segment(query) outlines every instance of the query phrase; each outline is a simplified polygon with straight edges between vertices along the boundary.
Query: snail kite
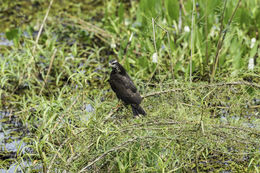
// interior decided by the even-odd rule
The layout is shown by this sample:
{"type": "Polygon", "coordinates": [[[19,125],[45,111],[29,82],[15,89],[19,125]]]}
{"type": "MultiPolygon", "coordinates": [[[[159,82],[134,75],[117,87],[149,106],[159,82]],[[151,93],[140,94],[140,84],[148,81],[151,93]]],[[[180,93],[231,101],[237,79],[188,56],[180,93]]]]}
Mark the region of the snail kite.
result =
{"type": "Polygon", "coordinates": [[[111,71],[109,82],[112,89],[116,94],[118,99],[123,101],[126,105],[131,105],[133,114],[135,116],[140,115],[138,114],[146,115],[146,113],[140,105],[142,99],[133,82],[129,76],[126,72],[122,65],[120,64],[115,60],[111,60],[108,65],[112,67],[112,73],[111,71]]]}

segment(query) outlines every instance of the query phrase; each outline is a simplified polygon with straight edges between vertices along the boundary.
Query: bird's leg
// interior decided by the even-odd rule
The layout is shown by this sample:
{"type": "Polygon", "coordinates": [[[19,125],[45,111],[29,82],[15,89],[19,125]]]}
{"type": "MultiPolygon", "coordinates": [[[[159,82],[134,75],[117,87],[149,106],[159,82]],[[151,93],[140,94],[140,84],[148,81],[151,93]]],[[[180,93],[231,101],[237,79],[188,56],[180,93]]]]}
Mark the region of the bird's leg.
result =
{"type": "Polygon", "coordinates": [[[120,106],[120,101],[119,99],[116,107],[112,107],[111,111],[110,112],[106,118],[107,121],[114,113],[118,112],[121,105],[120,106]]]}
{"type": "Polygon", "coordinates": [[[122,102],[122,101],[118,99],[118,101],[116,107],[111,108],[113,109],[117,109],[116,110],[120,108],[121,104],[120,102],[122,102]]]}
{"type": "Polygon", "coordinates": [[[127,104],[124,102],[122,102],[125,107],[128,108],[128,104],[127,104]]]}

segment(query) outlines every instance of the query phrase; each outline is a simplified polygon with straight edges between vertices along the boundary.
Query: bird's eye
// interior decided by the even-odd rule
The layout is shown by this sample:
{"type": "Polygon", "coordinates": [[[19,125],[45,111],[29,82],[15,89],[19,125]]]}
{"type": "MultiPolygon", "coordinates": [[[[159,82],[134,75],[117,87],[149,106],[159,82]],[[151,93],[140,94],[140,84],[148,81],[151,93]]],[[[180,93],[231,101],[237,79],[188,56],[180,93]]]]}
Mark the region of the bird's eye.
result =
{"type": "Polygon", "coordinates": [[[116,65],[117,63],[117,61],[113,61],[112,64],[112,65],[116,65]]]}

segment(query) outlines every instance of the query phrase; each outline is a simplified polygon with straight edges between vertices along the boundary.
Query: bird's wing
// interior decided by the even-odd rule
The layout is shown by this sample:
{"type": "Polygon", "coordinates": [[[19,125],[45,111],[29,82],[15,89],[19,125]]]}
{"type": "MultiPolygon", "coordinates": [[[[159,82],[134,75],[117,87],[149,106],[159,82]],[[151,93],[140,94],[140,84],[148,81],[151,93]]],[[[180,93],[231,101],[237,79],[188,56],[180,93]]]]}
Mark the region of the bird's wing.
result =
{"type": "Polygon", "coordinates": [[[134,93],[137,92],[137,89],[130,77],[127,75],[125,76],[123,76],[123,82],[127,88],[131,89],[133,93],[134,91],[134,93]]]}
{"type": "Polygon", "coordinates": [[[111,77],[109,81],[110,84],[112,89],[116,94],[118,98],[123,100],[125,103],[130,104],[140,104],[142,99],[141,98],[140,94],[138,93],[136,88],[131,79],[125,76],[119,75],[118,74],[111,76],[111,77]]]}
{"type": "Polygon", "coordinates": [[[124,100],[124,99],[126,100],[131,104],[140,104],[142,100],[141,96],[140,96],[139,92],[132,92],[132,91],[131,89],[127,89],[126,92],[128,94],[125,94],[125,98],[121,99],[124,100]]]}

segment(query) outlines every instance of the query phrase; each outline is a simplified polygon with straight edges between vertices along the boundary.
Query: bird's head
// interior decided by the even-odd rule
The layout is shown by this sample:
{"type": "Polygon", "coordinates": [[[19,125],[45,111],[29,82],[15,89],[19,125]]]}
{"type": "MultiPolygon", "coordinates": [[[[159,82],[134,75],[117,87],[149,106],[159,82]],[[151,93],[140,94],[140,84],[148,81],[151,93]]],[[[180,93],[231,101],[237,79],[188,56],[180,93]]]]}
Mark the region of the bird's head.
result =
{"type": "Polygon", "coordinates": [[[109,66],[112,67],[113,71],[119,73],[124,73],[125,71],[122,65],[118,63],[118,61],[114,59],[114,60],[109,61],[109,66]]]}
{"type": "Polygon", "coordinates": [[[114,59],[114,60],[109,61],[109,66],[113,68],[117,68],[117,67],[119,63],[117,62],[118,61],[114,59]]]}

